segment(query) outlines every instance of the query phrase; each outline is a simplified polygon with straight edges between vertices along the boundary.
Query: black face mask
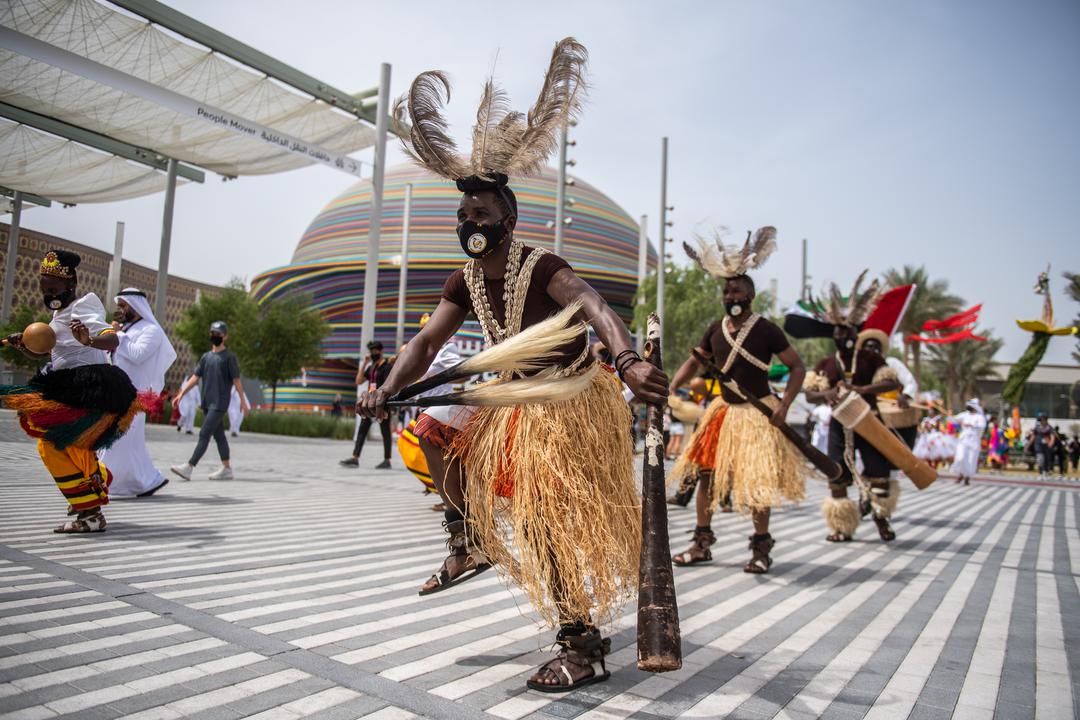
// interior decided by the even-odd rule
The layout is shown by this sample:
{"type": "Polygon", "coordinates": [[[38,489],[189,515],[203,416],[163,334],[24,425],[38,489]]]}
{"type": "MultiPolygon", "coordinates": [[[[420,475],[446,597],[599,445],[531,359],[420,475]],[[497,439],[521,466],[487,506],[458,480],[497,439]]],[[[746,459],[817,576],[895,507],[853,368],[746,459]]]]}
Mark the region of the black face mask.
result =
{"type": "Polygon", "coordinates": [[[751,304],[747,301],[725,301],[724,305],[727,315],[734,317],[741,317],[749,308],[751,304]]]}
{"type": "Polygon", "coordinates": [[[46,307],[51,310],[59,310],[65,307],[75,300],[75,292],[74,288],[70,288],[57,295],[47,294],[43,294],[43,300],[46,307]]]}
{"type": "Polygon", "coordinates": [[[503,221],[491,224],[479,224],[468,220],[458,225],[457,232],[460,243],[465,253],[472,258],[479,259],[489,254],[499,246],[509,233],[503,221]]]}
{"type": "Polygon", "coordinates": [[[224,337],[220,335],[215,335],[211,334],[209,339],[212,345],[216,347],[221,345],[224,341],[224,337]]]}

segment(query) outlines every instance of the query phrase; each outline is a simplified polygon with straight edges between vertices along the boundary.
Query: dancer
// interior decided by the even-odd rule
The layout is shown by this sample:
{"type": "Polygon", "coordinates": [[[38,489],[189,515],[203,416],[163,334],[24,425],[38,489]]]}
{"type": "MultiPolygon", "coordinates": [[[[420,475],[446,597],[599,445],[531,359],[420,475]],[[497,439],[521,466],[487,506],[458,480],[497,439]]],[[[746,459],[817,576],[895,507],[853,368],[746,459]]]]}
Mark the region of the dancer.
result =
{"type": "MultiPolygon", "coordinates": [[[[429,427],[428,423],[433,422],[449,425],[459,409],[452,406],[435,406],[427,409],[411,422],[403,432],[398,442],[399,451],[408,469],[421,480],[426,489],[437,492],[444,482],[445,464],[443,460],[443,449],[436,448],[429,443],[421,444],[417,435],[425,433],[424,427],[429,427]],[[437,477],[431,476],[433,466],[441,474],[437,477]],[[415,446],[420,453],[412,451],[415,446]]],[[[462,360],[459,346],[452,335],[439,349],[423,377],[430,377],[450,368],[462,360]]],[[[415,396],[417,399],[443,395],[451,392],[451,385],[445,384],[415,396]]],[[[431,507],[434,512],[445,512],[447,508],[444,502],[440,501],[431,507]]],[[[419,321],[422,330],[431,319],[430,313],[424,313],[419,321]]]]}
{"type": "Polygon", "coordinates": [[[114,328],[105,321],[105,308],[93,292],[79,297],[77,271],[81,258],[73,252],[52,249],[40,263],[39,285],[46,307],[54,312],[49,324],[57,339],[50,354],[38,354],[27,349],[19,332],[6,337],[6,342],[31,358],[50,361],[24,386],[0,386],[5,405],[18,412],[21,428],[36,441],[41,459],[69,504],[68,514],[76,517],[53,529],[55,533],[74,534],[103,532],[108,527],[102,509],[109,501],[108,488],[113,476],[96,454],[113,443],[130,427],[136,415],[144,409],[128,376],[120,369],[107,363],[106,352],[115,350],[119,344],[114,328]]]}
{"type": "MultiPolygon", "coordinates": [[[[843,391],[857,392],[877,414],[876,398],[879,394],[901,389],[895,373],[880,354],[857,346],[858,327],[873,309],[878,297],[878,283],[876,279],[863,291],[864,270],[846,300],[835,283],[831,286],[828,303],[815,303],[818,321],[833,326],[833,337],[837,350],[836,354],[821,361],[807,377],[805,385],[807,402],[835,405],[841,400],[843,391]]],[[[845,428],[841,422],[829,422],[829,457],[841,464],[843,475],[829,484],[831,496],[824,501],[823,512],[830,533],[826,539],[832,542],[851,541],[862,515],[871,513],[882,540],[891,541],[896,537],[889,522],[899,499],[899,482],[890,479],[890,473],[894,468],[881,452],[861,436],[845,428]],[[847,488],[855,482],[860,486],[860,507],[847,498],[847,488]],[[863,465],[862,473],[856,468],[855,452],[859,452],[863,465]]]]}
{"type": "Polygon", "coordinates": [[[987,424],[986,417],[982,410],[980,402],[977,398],[972,398],[966,404],[966,411],[951,419],[960,427],[960,432],[955,453],[952,464],[952,470],[957,476],[955,482],[969,485],[971,477],[977,473],[978,469],[982,436],[987,424]]]}
{"type": "MultiPolygon", "coordinates": [[[[697,524],[690,549],[673,557],[675,565],[687,566],[712,560],[710,547],[716,541],[710,519],[725,495],[737,511],[751,516],[755,533],[749,537],[750,560],[743,567],[744,572],[758,574],[767,572],[772,564],[770,553],[775,543],[769,531],[770,510],[786,501],[798,502],[804,498],[804,461],[775,427],[783,423],[805,377],[805,365],[780,328],[750,309],[757,290],[747,271],[759,267],[775,249],[775,228],[765,226],[749,237],[742,248],[723,246],[718,236],[712,244],[699,238],[699,251],[686,246],[686,251],[707,272],[724,280],[723,302],[727,317],[711,323],[695,351],[715,364],[722,374],[730,375],[741,387],[774,408],[770,419],[752,406],[740,393],[723,384],[720,396],[710,404],[671,475],[671,482],[698,477],[697,524]],[[774,355],[790,368],[790,378],[783,398],[777,401],[768,384],[768,371],[774,355]]],[[[675,375],[671,386],[676,389],[706,369],[692,353],[675,375]]]]}
{"type": "MultiPolygon", "coordinates": [[[[637,584],[640,513],[629,432],[630,414],[614,375],[602,370],[592,372],[588,389],[571,400],[513,407],[486,407],[458,412],[450,424],[431,420],[420,435],[428,459],[442,459],[445,466],[431,473],[442,480],[450,554],[421,592],[437,592],[476,573],[490,562],[521,586],[546,621],[558,625],[559,654],[528,679],[527,687],[546,692],[565,692],[610,677],[603,660],[611,645],[597,626],[613,617],[637,584]],[[444,458],[430,447],[447,450],[444,458]]],[[[538,172],[555,146],[557,133],[577,111],[583,88],[586,49],[569,37],[557,44],[539,98],[527,116],[506,111],[506,97],[490,80],[485,87],[470,159],[459,156],[440,115],[442,96],[450,90],[444,74],[432,71],[419,75],[394,112],[399,119],[407,105],[412,130],[404,145],[411,156],[434,174],[455,181],[463,196],[457,212],[459,241],[471,261],[451,275],[429,323],[410,342],[383,385],[363,393],[356,409],[366,417],[387,417],[386,401],[391,395],[422,376],[438,351],[472,312],[492,346],[570,306],[580,304],[579,318],[588,322],[615,358],[619,374],[639,399],[660,405],[667,396],[667,377],[634,353],[626,326],[598,294],[559,257],[540,248],[527,247],[514,236],[519,206],[507,178],[538,172]]],[[[591,364],[587,334],[582,334],[553,360],[555,376],[578,374],[591,364]]]]}
{"type": "Polygon", "coordinates": [[[185,480],[190,480],[195,468],[207,450],[211,436],[215,441],[222,467],[207,477],[212,480],[230,480],[234,478],[230,460],[230,450],[224,426],[231,391],[235,389],[240,394],[242,411],[247,412],[249,408],[240,381],[241,373],[236,355],[227,349],[228,327],[224,321],[216,321],[211,324],[209,337],[212,348],[201,357],[192,375],[182,386],[178,394],[178,402],[191,389],[201,382],[201,406],[204,412],[204,418],[196,446],[188,462],[183,465],[172,466],[170,470],[185,480]]]}
{"type": "MultiPolygon", "coordinates": [[[[138,390],[159,393],[163,388],[166,373],[176,359],[176,353],[168,337],[156,319],[144,292],[136,288],[128,288],[121,291],[114,299],[117,305],[116,316],[121,325],[117,332],[118,346],[113,353],[114,364],[125,372],[138,390]]],[[[113,483],[110,489],[113,496],[151,496],[169,482],[152,462],[145,440],[146,415],[139,414],[134,419],[127,433],[109,449],[102,454],[102,460],[113,473],[113,483]]]]}

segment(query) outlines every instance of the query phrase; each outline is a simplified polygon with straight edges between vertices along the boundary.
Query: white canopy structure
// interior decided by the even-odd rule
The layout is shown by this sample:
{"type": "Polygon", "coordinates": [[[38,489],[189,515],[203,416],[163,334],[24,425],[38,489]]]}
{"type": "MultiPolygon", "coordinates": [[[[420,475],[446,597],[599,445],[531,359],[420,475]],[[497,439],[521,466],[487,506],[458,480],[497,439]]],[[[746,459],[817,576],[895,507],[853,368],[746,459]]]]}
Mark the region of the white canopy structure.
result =
{"type": "MultiPolygon", "coordinates": [[[[353,95],[328,85],[153,0],[4,0],[0,5],[0,186],[13,189],[13,224],[7,263],[13,261],[12,244],[17,243],[19,206],[24,195],[31,194],[69,204],[122,200],[165,190],[166,196],[156,304],[163,317],[173,199],[177,177],[202,183],[204,168],[229,177],[280,172],[320,163],[357,176],[361,165],[348,154],[377,144],[376,162],[381,165],[387,125],[389,66],[383,65],[380,89],[353,95]],[[378,106],[364,99],[379,94],[378,106]]],[[[11,309],[7,272],[1,317],[11,309]]]]}

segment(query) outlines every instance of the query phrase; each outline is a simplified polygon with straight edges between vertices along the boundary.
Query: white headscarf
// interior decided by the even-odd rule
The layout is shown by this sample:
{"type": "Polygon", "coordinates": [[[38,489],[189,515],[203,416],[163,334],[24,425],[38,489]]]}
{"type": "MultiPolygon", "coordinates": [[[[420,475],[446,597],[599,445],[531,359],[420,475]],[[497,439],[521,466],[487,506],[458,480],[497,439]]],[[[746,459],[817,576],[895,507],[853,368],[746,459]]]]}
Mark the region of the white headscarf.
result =
{"type": "Polygon", "coordinates": [[[144,293],[137,288],[124,288],[113,300],[118,303],[121,299],[131,307],[141,318],[143,322],[147,322],[157,326],[161,330],[163,338],[162,346],[150,362],[154,363],[152,376],[155,381],[155,387],[164,388],[164,375],[176,359],[177,355],[164,329],[156,319],[149,303],[144,293]]]}

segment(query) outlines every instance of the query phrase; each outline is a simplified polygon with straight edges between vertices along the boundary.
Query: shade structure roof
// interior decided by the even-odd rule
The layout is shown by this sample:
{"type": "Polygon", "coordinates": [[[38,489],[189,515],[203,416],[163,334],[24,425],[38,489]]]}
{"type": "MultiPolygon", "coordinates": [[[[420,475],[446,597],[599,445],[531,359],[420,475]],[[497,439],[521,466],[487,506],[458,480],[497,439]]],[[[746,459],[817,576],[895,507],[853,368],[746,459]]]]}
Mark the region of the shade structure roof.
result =
{"type": "MultiPolygon", "coordinates": [[[[227,122],[216,122],[152,98],[139,89],[152,86],[168,96],[192,102],[305,141],[322,150],[343,155],[371,146],[376,136],[370,123],[210,50],[96,0],[6,0],[0,4],[0,28],[7,42],[0,43],[0,101],[53,119],[228,176],[265,174],[300,168],[318,161],[271,143],[255,135],[238,132],[227,122]],[[24,48],[28,42],[37,50],[31,54],[24,48]]],[[[94,202],[132,197],[161,190],[165,181],[151,178],[144,167],[123,170],[126,160],[111,162],[54,142],[55,137],[36,130],[29,133],[4,127],[7,136],[0,160],[0,184],[68,202],[94,202]],[[84,189],[82,194],[71,192],[75,185],[84,189]],[[25,179],[20,184],[9,179],[17,176],[25,179]]]]}

